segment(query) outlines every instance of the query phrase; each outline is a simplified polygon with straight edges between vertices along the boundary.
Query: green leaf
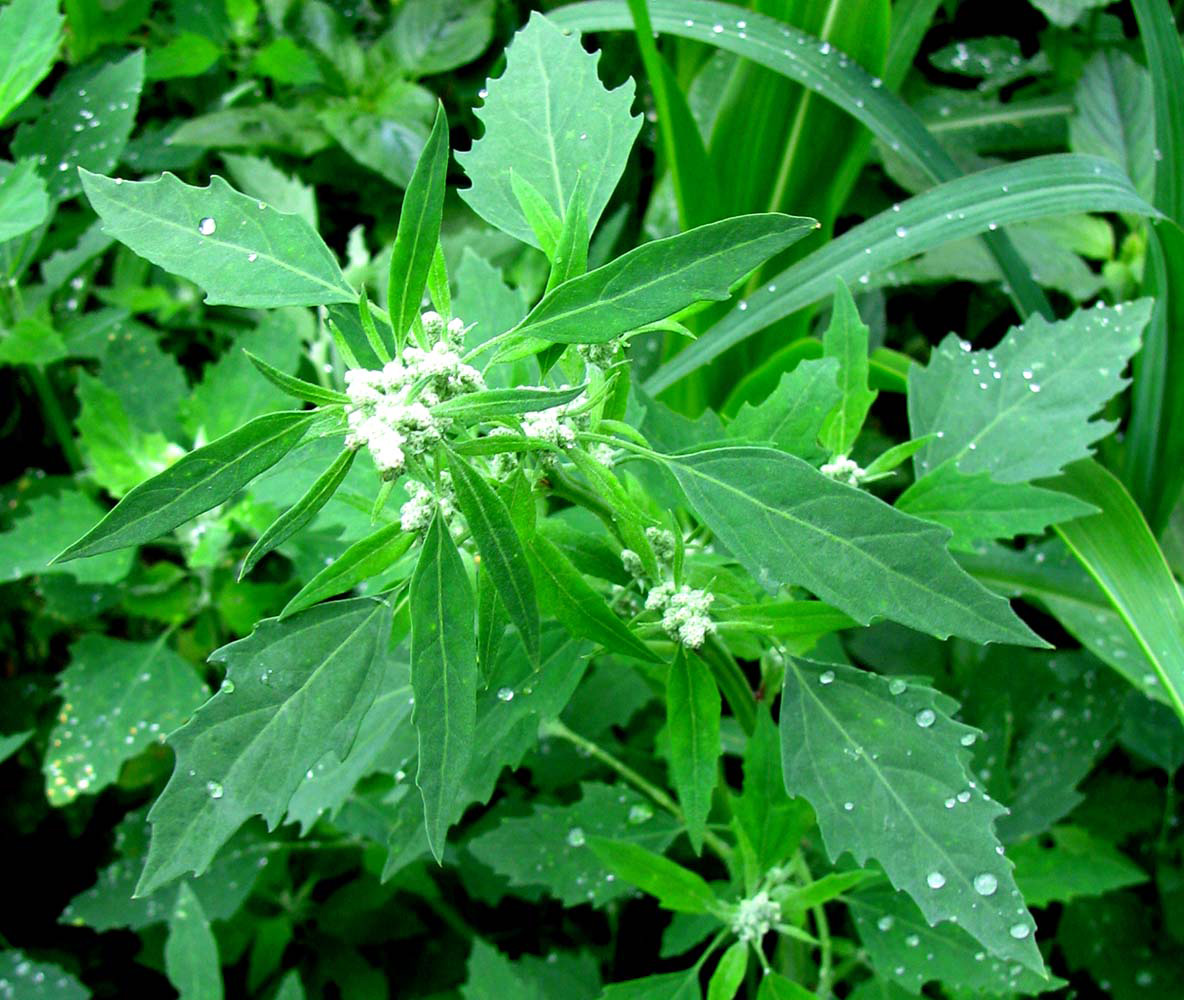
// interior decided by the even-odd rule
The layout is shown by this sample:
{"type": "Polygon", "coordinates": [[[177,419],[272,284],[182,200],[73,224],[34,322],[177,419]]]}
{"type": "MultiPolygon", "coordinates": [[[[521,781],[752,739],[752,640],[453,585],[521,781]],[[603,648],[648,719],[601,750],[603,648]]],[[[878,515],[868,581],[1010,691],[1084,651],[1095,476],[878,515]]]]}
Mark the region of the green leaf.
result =
{"type": "Polygon", "coordinates": [[[298,971],[294,969],[288,972],[283,979],[275,995],[275,1000],[306,1000],[306,994],[298,971]]]}
{"type": "Polygon", "coordinates": [[[261,622],[250,636],[220,648],[210,660],[226,666],[226,680],[217,694],[168,740],[177,757],[172,777],[148,814],[153,828],[151,845],[136,893],[148,893],[187,872],[203,873],[219,849],[250,815],[261,814],[274,829],[308,770],[330,752],[343,760],[377,691],[390,627],[391,610],[384,602],[358,598],[316,608],[286,623],[271,618],[261,622]]]}
{"type": "Polygon", "coordinates": [[[590,239],[584,193],[583,178],[579,177],[571,193],[552,260],[552,266],[544,292],[549,293],[560,285],[587,272],[588,252],[590,239]]]}
{"type": "Polygon", "coordinates": [[[1097,509],[1071,496],[1022,482],[997,483],[986,469],[969,475],[959,470],[957,458],[951,458],[914,483],[897,498],[895,507],[914,516],[942,524],[954,533],[949,542],[950,548],[968,550],[982,540],[1009,538],[1022,534],[1042,534],[1049,525],[1087,515],[1097,509]]]}
{"type": "Polygon", "coordinates": [[[209,38],[202,34],[184,30],[161,46],[154,48],[147,54],[146,77],[150,80],[168,80],[200,76],[212,68],[221,56],[221,49],[209,38]]]}
{"type": "Polygon", "coordinates": [[[305,434],[316,415],[310,411],[286,411],[263,416],[189,454],[157,476],[131,490],[93,529],[58,555],[57,562],[78,558],[150,541],[223,502],[289,452],[305,434]]]}
{"type": "Polygon", "coordinates": [[[548,409],[568,403],[580,396],[587,389],[586,384],[572,388],[555,390],[528,386],[514,388],[482,390],[465,394],[443,401],[432,408],[432,415],[457,419],[471,423],[548,409]]]}
{"type": "Polygon", "coordinates": [[[864,889],[846,898],[860,939],[871,959],[877,978],[900,985],[916,996],[926,982],[938,981],[950,990],[961,989],[978,995],[1013,996],[1017,990],[1028,996],[1055,988],[1060,980],[1042,978],[1030,970],[984,952],[978,942],[963,929],[949,923],[932,924],[908,897],[885,886],[864,889]]]}
{"type": "Polygon", "coordinates": [[[772,256],[796,242],[815,228],[815,221],[773,213],[738,217],[705,225],[685,233],[647,243],[601,267],[554,289],[538,303],[516,330],[523,335],[561,343],[601,343],[667,317],[698,301],[726,299],[733,284],[772,256]]]}
{"type": "Polygon", "coordinates": [[[0,37],[11,40],[13,44],[6,45],[0,58],[0,125],[14,108],[19,106],[51,69],[61,40],[63,20],[56,0],[13,0],[0,14],[0,37]]]}
{"type": "Polygon", "coordinates": [[[83,636],[70,648],[70,663],[58,677],[57,695],[62,701],[58,719],[50,735],[51,749],[43,763],[46,797],[52,806],[66,806],[80,794],[95,794],[118,779],[121,764],[161,741],[182,723],[208,696],[208,690],[192,666],[165,645],[163,638],[153,642],[133,642],[91,634],[83,636]]]}
{"type": "Polygon", "coordinates": [[[697,853],[701,850],[713,793],[718,779],[718,763],[721,755],[720,730],[721,699],[711,671],[702,660],[679,647],[669,671],[666,689],[666,719],[671,773],[691,842],[697,853]]]}
{"type": "Polygon", "coordinates": [[[1016,962],[1043,975],[1042,959],[1033,939],[1033,921],[1022,908],[1022,900],[991,826],[1006,810],[979,790],[967,772],[970,753],[963,745],[977,734],[949,717],[958,706],[951,699],[923,685],[885,678],[850,667],[790,659],[787,663],[780,718],[783,766],[787,792],[805,797],[814,807],[828,855],[834,859],[847,850],[861,867],[872,857],[880,863],[894,886],[913,896],[929,922],[953,921],[999,958],[1016,962]]]}
{"type": "Polygon", "coordinates": [[[305,219],[312,228],[317,228],[318,216],[315,189],[293,175],[286,174],[266,158],[222,152],[220,153],[239,191],[248,196],[264,200],[279,212],[297,215],[305,219]]]}
{"type": "Polygon", "coordinates": [[[542,610],[559,619],[572,635],[593,640],[608,649],[643,661],[660,662],[659,657],[643,642],[612,612],[602,597],[554,544],[540,534],[524,541],[542,610]]]}
{"type": "Polygon", "coordinates": [[[422,795],[429,847],[438,862],[442,861],[447,831],[453,820],[453,803],[473,755],[476,718],[476,691],[479,677],[474,636],[475,604],[467,573],[441,512],[437,511],[428,530],[410,585],[411,641],[411,679],[415,702],[413,719],[418,735],[419,763],[415,781],[422,795]]]}
{"type": "Polygon", "coordinates": [[[104,555],[92,561],[67,567],[53,564],[54,556],[104,513],[99,505],[79,491],[66,492],[37,496],[28,502],[25,511],[20,511],[11,530],[0,534],[0,580],[10,581],[46,574],[67,574],[84,584],[113,583],[126,577],[132,565],[134,553],[130,551],[104,555]]]}
{"type": "Polygon", "coordinates": [[[244,560],[238,576],[239,580],[248,574],[258,561],[308,524],[332,497],[349,472],[357,453],[355,449],[346,449],[339,454],[332,464],[322,473],[304,495],[268,527],[252,546],[244,560]]]}
{"type": "Polygon", "coordinates": [[[21,160],[14,164],[0,162],[0,242],[6,241],[30,231],[41,225],[49,215],[50,203],[44,182],[37,175],[33,160],[21,160]]]}
{"type": "Polygon", "coordinates": [[[842,391],[838,385],[839,361],[834,356],[821,359],[801,361],[793,370],[782,375],[777,387],[759,405],[744,403],[728,427],[728,436],[751,443],[770,443],[780,450],[808,460],[818,457],[823,453],[818,441],[825,420],[842,398],[842,391]]]}
{"type": "Polygon", "coordinates": [[[823,337],[824,355],[839,361],[838,382],[843,397],[834,412],[827,418],[821,432],[823,442],[833,455],[848,455],[855,442],[877,393],[868,389],[868,328],[862,321],[847,285],[841,279],[837,279],[832,319],[823,337]]]}
{"type": "Polygon", "coordinates": [[[1049,843],[1035,837],[1012,848],[1010,855],[1016,867],[1015,877],[1027,904],[1034,907],[1044,907],[1054,902],[1065,902],[1078,897],[1098,896],[1119,889],[1148,882],[1148,876],[1142,869],[1110,843],[1095,836],[1083,828],[1072,826],[1058,826],[1049,831],[1049,843]]]}
{"type": "Polygon", "coordinates": [[[836,275],[851,285],[926,250],[1013,223],[1056,215],[1095,211],[1114,211],[1153,216],[1157,212],[1137,195],[1128,180],[1115,165],[1097,158],[1066,154],[1031,158],[948,181],[858,225],[775,276],[646,381],[645,389],[652,394],[666,388],[734,346],[783,318],[826,298],[833,290],[836,275]]]}
{"type": "Polygon", "coordinates": [[[588,845],[601,862],[618,877],[656,898],[662,907],[676,912],[691,913],[710,913],[719,911],[720,904],[708,883],[697,874],[635,843],[593,836],[587,840],[588,845]]]}
{"type": "MultiPolygon", "coordinates": [[[[51,997],[55,1000],[87,1000],[93,995],[76,977],[56,964],[34,961],[17,949],[6,949],[0,952],[0,979],[10,984],[11,992],[7,995],[13,1000],[38,1000],[51,997]]],[[[0,27],[8,27],[0,23],[0,27]]]]}
{"type": "Polygon", "coordinates": [[[614,877],[587,844],[589,837],[609,837],[660,852],[672,842],[680,827],[635,791],[625,786],[585,782],[580,785],[581,799],[569,805],[536,804],[528,816],[503,818],[497,827],[474,838],[468,845],[474,856],[518,887],[540,886],[568,907],[589,904],[599,907],[628,895],[631,887],[614,877]]]}
{"type": "Polygon", "coordinates": [[[683,971],[659,974],[609,985],[605,987],[601,1000],[701,1000],[702,995],[699,982],[698,966],[683,971]]]}
{"type": "Polygon", "coordinates": [[[44,110],[32,121],[21,125],[12,142],[12,154],[16,157],[37,158],[52,199],[59,202],[80,193],[79,171],[109,172],[119,162],[134,124],[144,77],[144,53],[136,50],[118,61],[92,63],[72,70],[59,80],[44,110]]]}
{"type": "Polygon", "coordinates": [[[289,396],[320,405],[349,404],[349,397],[345,394],[315,384],[285,373],[244,349],[244,353],[254,367],[270,382],[289,396]]]}
{"type": "Polygon", "coordinates": [[[1130,631],[1177,714],[1184,720],[1184,599],[1161,550],[1142,515],[1118,479],[1093,461],[1072,464],[1055,482],[1057,488],[1098,509],[1099,513],[1057,526],[1057,532],[1101,588],[1130,631]]]}
{"type": "Polygon", "coordinates": [[[390,36],[399,64],[411,75],[417,77],[433,75],[457,68],[477,58],[489,44],[493,31],[493,0],[407,0],[399,6],[390,36]]]}
{"type": "Polygon", "coordinates": [[[747,969],[749,946],[747,942],[737,940],[723,954],[709,982],[707,1000],[733,1000],[744,980],[747,969]]]}
{"type": "Polygon", "coordinates": [[[928,366],[910,369],[908,401],[912,436],[934,435],[914,459],[918,477],[950,459],[964,475],[987,471],[999,483],[1017,483],[1058,473],[1065,464],[1090,455],[1090,445],[1111,431],[1113,423],[1088,419],[1127,384],[1121,374],[1139,346],[1141,333],[1150,318],[1151,302],[1143,301],[1077,311],[1066,320],[1050,323],[1038,316],[1009,331],[993,350],[972,351],[968,343],[950,335],[932,352],[928,366]]]}
{"type": "Polygon", "coordinates": [[[869,494],[829,479],[797,457],[761,447],[729,447],[663,459],[685,492],[694,511],[761,586],[774,593],[780,585],[802,586],[862,624],[881,616],[942,638],[955,634],[980,642],[1042,643],[1001,600],[983,589],[960,569],[945,549],[946,530],[901,513],[869,494]]]}
{"type": "Polygon", "coordinates": [[[1154,194],[1155,146],[1154,110],[1151,80],[1148,71],[1120,49],[1108,48],[1094,53],[1083,70],[1075,92],[1076,112],[1070,122],[1069,140],[1071,151],[1106,157],[1123,169],[1140,195],[1150,201],[1154,194]]]}
{"type": "Polygon", "coordinates": [[[390,278],[388,288],[388,307],[397,342],[401,345],[419,311],[439,237],[449,157],[449,134],[447,118],[442,104],[437,107],[434,125],[407,186],[390,261],[390,278]]]}
{"type": "Polygon", "coordinates": [[[166,270],[195,282],[206,290],[208,304],[267,307],[355,302],[357,295],[345,279],[331,251],[302,217],[284,214],[236,191],[220,177],[213,177],[205,188],[189,186],[167,172],[154,181],[127,182],[80,170],[84,191],[108,232],[136,252],[166,270]]]}
{"type": "Polygon", "coordinates": [[[481,138],[457,158],[473,184],[460,195],[487,222],[533,247],[540,245],[514,194],[511,178],[516,172],[544,196],[557,218],[563,218],[573,186],[582,175],[587,196],[587,225],[594,230],[623,170],[642,121],[629,113],[635,95],[632,80],[608,93],[597,75],[598,56],[585,53],[578,37],[558,30],[551,21],[536,12],[506,50],[506,72],[498,79],[489,81],[484,106],[475,112],[486,130],[481,138]],[[521,156],[523,150],[535,151],[529,158],[521,156]]]}
{"type": "Polygon", "coordinates": [[[21,748],[33,734],[33,730],[8,734],[0,736],[0,763],[4,762],[21,748]]]}
{"type": "Polygon", "coordinates": [[[457,502],[480,552],[483,571],[488,573],[503,607],[520,634],[529,657],[537,665],[540,654],[540,628],[538,607],[534,584],[523,547],[506,506],[480,474],[458,457],[449,463],[457,502]]]}
{"type": "Polygon", "coordinates": [[[1055,25],[1062,28],[1068,28],[1074,26],[1088,11],[1108,6],[1115,0],[1029,0],[1036,7],[1055,25]]]}
{"type": "Polygon", "coordinates": [[[221,1000],[224,995],[217,943],[199,901],[188,884],[183,883],[180,888],[174,909],[169,921],[169,932],[164,948],[165,969],[169,979],[178,992],[180,1000],[221,1000]]]}
{"type": "Polygon", "coordinates": [[[322,569],[289,601],[280,614],[280,619],[286,619],[328,598],[347,592],[355,586],[383,572],[392,566],[408,552],[416,540],[416,534],[404,532],[398,520],[381,527],[350,545],[342,554],[322,569]]]}
{"type": "Polygon", "coordinates": [[[761,984],[757,994],[757,1000],[816,1000],[816,995],[801,985],[776,972],[772,971],[762,977],[761,984]]]}

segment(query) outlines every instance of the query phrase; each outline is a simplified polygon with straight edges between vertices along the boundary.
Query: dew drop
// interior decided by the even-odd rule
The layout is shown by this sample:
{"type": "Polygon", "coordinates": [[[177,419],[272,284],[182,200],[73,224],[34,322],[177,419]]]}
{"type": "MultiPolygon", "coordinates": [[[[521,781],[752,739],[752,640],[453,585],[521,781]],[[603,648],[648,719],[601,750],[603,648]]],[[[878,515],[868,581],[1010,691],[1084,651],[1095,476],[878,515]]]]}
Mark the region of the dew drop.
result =
{"type": "Polygon", "coordinates": [[[832,670],[827,670],[820,675],[819,680],[822,685],[830,685],[835,679],[835,672],[832,670]]]}
{"type": "Polygon", "coordinates": [[[1030,383],[1028,387],[1031,392],[1036,393],[1041,392],[1041,386],[1037,383],[1030,383]]]}
{"type": "Polygon", "coordinates": [[[976,892],[983,896],[990,896],[994,894],[999,886],[996,877],[989,873],[984,872],[976,876],[973,881],[973,885],[976,892]]]}
{"type": "Polygon", "coordinates": [[[889,691],[892,695],[899,695],[903,693],[907,690],[907,684],[902,678],[893,678],[889,683],[888,687],[889,691]]]}
{"type": "Polygon", "coordinates": [[[215,781],[209,781],[206,785],[207,792],[211,798],[216,800],[222,798],[224,793],[223,785],[215,781]]]}
{"type": "Polygon", "coordinates": [[[232,694],[235,690],[235,684],[232,679],[227,678],[223,680],[220,689],[227,694],[232,694]]]}
{"type": "Polygon", "coordinates": [[[250,252],[247,256],[247,262],[255,262],[259,255],[255,252],[250,252]]]}
{"type": "Polygon", "coordinates": [[[653,816],[653,810],[647,805],[642,803],[631,806],[628,815],[628,822],[633,825],[639,825],[649,821],[653,816]]]}
{"type": "Polygon", "coordinates": [[[568,833],[566,839],[568,844],[573,847],[582,847],[586,842],[586,836],[581,827],[573,827],[568,833]]]}
{"type": "Polygon", "coordinates": [[[928,728],[932,726],[936,720],[936,716],[933,710],[927,708],[919,711],[915,716],[915,720],[917,725],[922,728],[928,728]]]}
{"type": "Polygon", "coordinates": [[[908,235],[908,231],[906,227],[902,226],[898,226],[895,230],[895,235],[899,238],[904,238],[908,235]]]}
{"type": "Polygon", "coordinates": [[[877,926],[880,931],[885,932],[889,931],[892,927],[894,923],[894,918],[888,914],[880,918],[877,922],[877,926]]]}
{"type": "Polygon", "coordinates": [[[1027,924],[1023,923],[1016,923],[1010,927],[1009,932],[1014,939],[1023,940],[1029,937],[1031,930],[1027,924]]]}
{"type": "Polygon", "coordinates": [[[198,224],[198,230],[201,235],[208,236],[213,235],[216,230],[216,221],[211,217],[203,217],[198,224]]]}
{"type": "Polygon", "coordinates": [[[512,688],[508,687],[503,687],[498,690],[496,695],[498,699],[503,702],[509,702],[513,700],[514,696],[514,692],[512,688]]]}
{"type": "Polygon", "coordinates": [[[906,937],[905,942],[908,947],[918,947],[920,943],[920,939],[918,935],[914,934],[906,937]]]}
{"type": "Polygon", "coordinates": [[[941,889],[946,883],[946,878],[940,871],[931,871],[926,877],[927,884],[931,889],[936,890],[941,889]]]}
{"type": "Polygon", "coordinates": [[[850,801],[846,801],[843,805],[844,811],[850,812],[854,810],[854,803],[850,801]]]}

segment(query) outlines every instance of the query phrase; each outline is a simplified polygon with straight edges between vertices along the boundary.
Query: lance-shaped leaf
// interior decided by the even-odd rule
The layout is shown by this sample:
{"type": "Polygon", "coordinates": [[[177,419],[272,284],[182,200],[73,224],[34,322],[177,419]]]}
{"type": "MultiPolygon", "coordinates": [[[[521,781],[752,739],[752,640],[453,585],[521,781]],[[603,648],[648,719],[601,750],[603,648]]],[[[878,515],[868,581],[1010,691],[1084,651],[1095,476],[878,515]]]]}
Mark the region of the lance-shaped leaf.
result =
{"type": "Polygon", "coordinates": [[[1143,301],[1077,311],[1066,320],[1051,323],[1038,316],[1011,330],[993,349],[976,351],[966,342],[950,335],[934,350],[926,367],[914,366],[910,371],[908,401],[912,436],[934,435],[914,458],[918,478],[949,459],[956,460],[958,470],[966,474],[987,471],[997,482],[1014,483],[1057,474],[1065,464],[1090,455],[1090,445],[1113,429],[1113,423],[1089,419],[1127,384],[1121,373],[1140,344],[1141,333],[1150,318],[1151,302],[1143,301]]]}
{"type": "Polygon", "coordinates": [[[348,395],[309,382],[284,372],[248,351],[244,351],[254,367],[270,382],[289,396],[317,404],[331,405],[338,404],[346,404],[350,402],[348,395]]]}
{"type": "Polygon", "coordinates": [[[226,678],[220,691],[168,740],[177,755],[173,775],[148,814],[154,831],[137,894],[146,894],[187,872],[202,873],[218,850],[250,815],[261,814],[273,829],[281,820],[292,796],[310,769],[329,752],[343,760],[375,695],[381,676],[392,616],[388,604],[371,599],[355,599],[318,607],[291,621],[265,620],[247,637],[219,649],[210,660],[226,666],[226,678]]]}
{"type": "Polygon", "coordinates": [[[852,448],[877,393],[868,389],[868,328],[862,321],[847,285],[838,278],[831,321],[823,336],[825,357],[834,358],[839,362],[839,384],[842,395],[840,402],[826,420],[821,433],[823,441],[833,455],[846,455],[852,448]]]}
{"type": "Polygon", "coordinates": [[[159,475],[133,488],[93,529],[56,557],[58,562],[148,542],[225,501],[261,473],[276,463],[300,441],[315,417],[314,411],[286,411],[260,416],[236,430],[188,454],[159,475]]]}
{"type": "Polygon", "coordinates": [[[1095,508],[1066,494],[1027,483],[997,483],[986,470],[969,475],[959,470],[956,460],[951,459],[914,483],[897,498],[896,508],[921,518],[942,524],[953,532],[949,547],[966,550],[983,540],[1010,538],[1020,534],[1042,534],[1050,524],[1073,519],[1093,512],[1095,508]]]}
{"type": "Polygon", "coordinates": [[[847,850],[861,866],[871,858],[879,862],[894,885],[912,895],[929,922],[954,921],[992,953],[1043,974],[1043,963],[1033,938],[1034,924],[1015,885],[1010,866],[991,827],[1005,809],[980,790],[968,776],[969,750],[977,732],[949,718],[957,706],[951,699],[927,687],[888,679],[852,667],[788,660],[780,716],[783,772],[787,792],[805,797],[814,808],[828,854],[834,859],[847,850]]]}
{"type": "Polygon", "coordinates": [[[847,896],[847,902],[861,940],[869,955],[877,976],[919,995],[925,983],[937,980],[949,989],[964,990],[976,995],[1010,996],[1021,990],[1024,996],[1055,988],[1061,981],[1044,978],[1025,968],[1019,968],[1010,962],[984,953],[982,946],[968,932],[948,923],[932,924],[906,895],[878,885],[847,896]]]}
{"type": "Polygon", "coordinates": [[[221,1000],[224,995],[218,947],[209,922],[196,895],[187,883],[182,883],[173,910],[168,922],[168,935],[164,948],[165,969],[170,981],[177,990],[181,1000],[221,1000]]]}
{"type": "Polygon", "coordinates": [[[612,93],[605,89],[597,73],[598,56],[585,53],[578,36],[560,31],[546,18],[535,12],[507,49],[505,74],[488,83],[485,104],[475,112],[486,130],[469,151],[457,157],[473,185],[461,193],[466,202],[492,225],[535,247],[540,245],[515,193],[512,178],[517,174],[544,197],[555,218],[563,218],[578,179],[583,178],[589,231],[594,230],[624,168],[641,123],[641,116],[630,115],[635,90],[631,79],[612,93]]]}
{"type": "Polygon", "coordinates": [[[340,556],[319,572],[289,601],[280,614],[281,619],[287,618],[323,600],[344,593],[360,583],[381,573],[393,565],[409,551],[416,539],[415,534],[404,532],[398,520],[383,526],[349,546],[340,556]]]}
{"type": "Polygon", "coordinates": [[[573,401],[586,390],[586,384],[574,388],[555,390],[531,387],[525,387],[483,390],[454,397],[438,404],[432,408],[433,415],[473,422],[549,409],[573,401]]]}
{"type": "Polygon", "coordinates": [[[58,201],[77,195],[80,191],[79,172],[91,170],[105,172],[114,168],[122,155],[134,124],[144,77],[144,53],[136,50],[117,61],[100,60],[75,68],[59,80],[45,108],[32,120],[19,128],[12,144],[13,156],[36,158],[40,164],[51,198],[58,201]]]}
{"type": "Polygon", "coordinates": [[[978,642],[1042,643],[1014,614],[1006,602],[981,587],[956,564],[945,547],[947,530],[900,512],[867,493],[829,479],[799,458],[764,447],[727,447],[664,459],[699,517],[760,584],[773,593],[781,585],[802,586],[862,624],[880,616],[942,638],[955,634],[978,642]]]}
{"type": "Polygon", "coordinates": [[[419,760],[416,781],[422,795],[429,846],[438,862],[442,859],[447,830],[454,818],[452,807],[473,755],[478,675],[474,627],[475,604],[467,573],[442,515],[438,511],[430,524],[410,586],[411,640],[411,679],[415,702],[413,719],[418,735],[419,760]]]}
{"type": "Polygon", "coordinates": [[[63,19],[56,3],[43,0],[13,0],[0,14],[0,36],[15,42],[5,46],[0,57],[0,124],[4,121],[10,111],[16,108],[50,70],[60,42],[63,19]]]}
{"type": "Polygon", "coordinates": [[[605,866],[627,882],[657,898],[660,905],[669,910],[686,913],[706,913],[717,912],[722,908],[710,886],[700,875],[636,843],[593,836],[586,842],[605,866]]]}
{"type": "Polygon", "coordinates": [[[667,317],[699,301],[726,299],[732,286],[751,271],[816,228],[815,220],[772,213],[741,216],[716,222],[674,236],[644,244],[601,267],[562,284],[546,295],[516,329],[523,335],[559,343],[602,343],[667,317]]]}
{"type": "Polygon", "coordinates": [[[713,793],[718,780],[718,762],[721,754],[720,731],[721,699],[711,671],[702,660],[680,647],[670,668],[666,689],[666,704],[670,767],[690,840],[696,851],[701,850],[713,793]]]}
{"type": "Polygon", "coordinates": [[[307,306],[356,301],[357,296],[344,277],[331,251],[303,217],[282,213],[233,189],[224,179],[214,176],[207,187],[191,187],[167,172],[154,181],[126,182],[81,170],[83,188],[107,232],[156,265],[195,282],[206,290],[208,303],[248,307],[307,306]]]}
{"type": "Polygon", "coordinates": [[[481,475],[458,457],[449,463],[457,501],[480,552],[483,570],[488,573],[509,619],[518,629],[529,657],[538,664],[540,652],[540,623],[534,583],[523,547],[506,506],[481,475]]]}
{"type": "Polygon", "coordinates": [[[419,311],[439,238],[449,155],[449,135],[447,119],[443,106],[439,103],[432,130],[406,188],[391,258],[388,297],[389,312],[397,341],[401,343],[419,311]]]}
{"type": "Polygon", "coordinates": [[[266,555],[308,524],[322,507],[330,500],[349,472],[356,454],[356,450],[347,448],[340,453],[334,461],[317,479],[303,496],[290,508],[278,517],[263,533],[252,547],[245,558],[239,573],[240,581],[266,555]]]}
{"type": "Polygon", "coordinates": [[[43,763],[48,801],[55,806],[66,805],[82,793],[94,794],[117,780],[121,765],[176,729],[208,697],[208,690],[191,665],[166,646],[163,639],[152,642],[134,642],[92,634],[84,636],[70,648],[70,665],[59,675],[57,694],[62,700],[58,721],[51,733],[52,752],[47,754],[43,763]]]}
{"type": "Polygon", "coordinates": [[[781,450],[808,460],[822,453],[818,440],[824,422],[843,396],[838,384],[839,363],[837,358],[828,358],[802,361],[790,372],[783,375],[776,388],[759,405],[743,404],[728,428],[729,437],[753,443],[770,443],[781,450]]]}

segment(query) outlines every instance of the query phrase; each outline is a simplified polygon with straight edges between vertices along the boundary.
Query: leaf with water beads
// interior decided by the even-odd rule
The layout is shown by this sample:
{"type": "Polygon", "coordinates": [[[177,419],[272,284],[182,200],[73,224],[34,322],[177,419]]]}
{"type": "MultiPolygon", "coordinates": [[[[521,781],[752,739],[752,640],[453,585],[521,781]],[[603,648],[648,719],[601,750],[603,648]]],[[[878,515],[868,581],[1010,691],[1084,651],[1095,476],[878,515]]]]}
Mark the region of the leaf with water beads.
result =
{"type": "Polygon", "coordinates": [[[85,635],[70,648],[70,665],[59,675],[57,693],[62,702],[44,763],[46,797],[53,806],[64,806],[81,794],[94,794],[117,780],[121,765],[163,739],[181,724],[209,695],[195,668],[161,641],[134,642],[97,635],[85,635]]]}
{"type": "Polygon", "coordinates": [[[150,812],[153,834],[137,893],[148,893],[184,873],[204,871],[222,844],[253,814],[261,814],[274,829],[308,770],[330,752],[342,759],[353,742],[361,720],[376,695],[390,626],[390,608],[384,602],[357,598],[314,608],[288,621],[263,620],[249,636],[216,650],[210,660],[228,667],[223,688],[169,739],[177,758],[172,777],[150,812]]]}
{"type": "Polygon", "coordinates": [[[1031,935],[1032,925],[992,826],[1006,810],[979,789],[968,773],[969,753],[962,740],[976,732],[950,718],[957,706],[950,698],[919,684],[892,685],[888,679],[850,667],[788,658],[781,707],[782,760],[787,793],[805,797],[814,808],[829,856],[834,859],[847,850],[861,866],[871,857],[881,864],[892,883],[913,897],[929,922],[954,921],[1000,958],[1016,962],[1043,975],[1043,963],[1031,935]],[[1028,933],[1012,933],[1022,925],[1028,933]]]}
{"type": "Polygon", "coordinates": [[[57,965],[33,960],[17,949],[0,950],[0,983],[6,984],[4,995],[7,1000],[31,1000],[35,998],[51,997],[55,1000],[87,1000],[93,994],[72,975],[57,965]]]}

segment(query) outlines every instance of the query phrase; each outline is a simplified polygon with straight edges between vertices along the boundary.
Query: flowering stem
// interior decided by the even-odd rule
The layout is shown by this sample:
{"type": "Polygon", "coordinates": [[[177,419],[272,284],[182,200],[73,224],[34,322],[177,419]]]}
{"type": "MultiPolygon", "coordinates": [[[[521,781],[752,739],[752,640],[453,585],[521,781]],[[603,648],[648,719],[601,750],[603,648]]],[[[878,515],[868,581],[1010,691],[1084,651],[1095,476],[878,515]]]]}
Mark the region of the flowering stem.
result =
{"type": "MultiPolygon", "coordinates": [[[[654,802],[673,816],[681,823],[686,823],[681,809],[666,793],[596,743],[574,732],[558,719],[543,721],[541,728],[542,735],[563,738],[619,774],[624,779],[651,798],[654,802]]],[[[730,858],[733,850],[719,837],[708,829],[704,835],[704,840],[726,863],[730,858]]]]}

